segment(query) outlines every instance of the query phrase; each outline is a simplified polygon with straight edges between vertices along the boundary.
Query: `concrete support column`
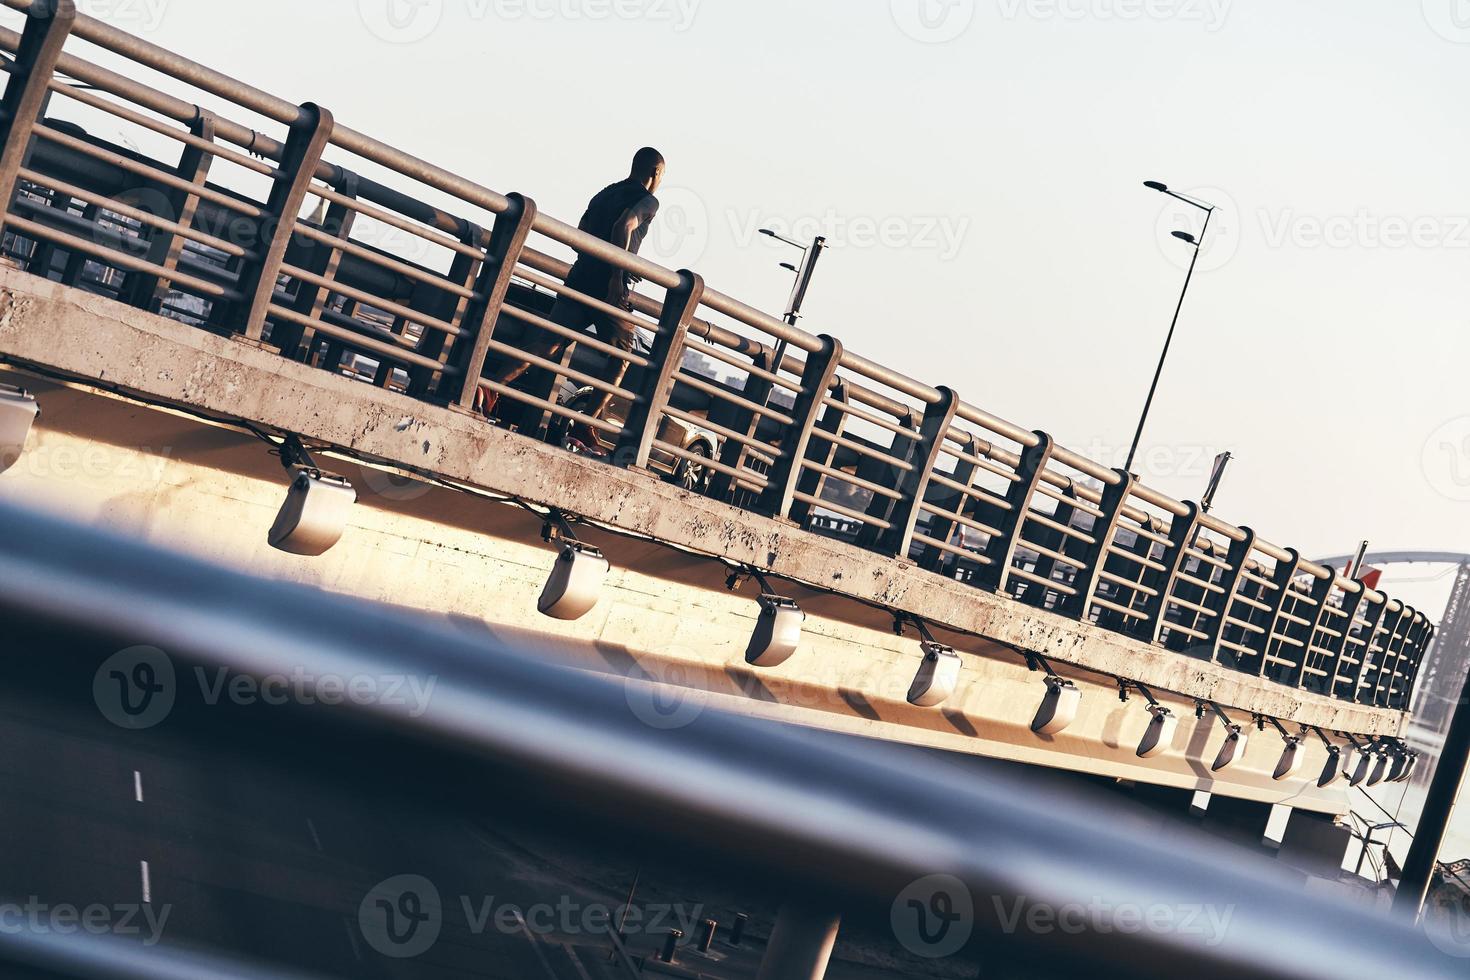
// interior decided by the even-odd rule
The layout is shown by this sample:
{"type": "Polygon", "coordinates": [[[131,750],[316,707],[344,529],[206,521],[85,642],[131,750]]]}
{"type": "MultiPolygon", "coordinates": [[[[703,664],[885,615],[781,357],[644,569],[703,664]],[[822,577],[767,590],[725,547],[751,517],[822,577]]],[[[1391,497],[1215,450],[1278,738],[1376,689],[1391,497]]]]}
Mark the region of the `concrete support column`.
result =
{"type": "Polygon", "coordinates": [[[792,900],[782,905],[756,980],[823,980],[838,935],[841,919],[840,914],[792,900]]]}

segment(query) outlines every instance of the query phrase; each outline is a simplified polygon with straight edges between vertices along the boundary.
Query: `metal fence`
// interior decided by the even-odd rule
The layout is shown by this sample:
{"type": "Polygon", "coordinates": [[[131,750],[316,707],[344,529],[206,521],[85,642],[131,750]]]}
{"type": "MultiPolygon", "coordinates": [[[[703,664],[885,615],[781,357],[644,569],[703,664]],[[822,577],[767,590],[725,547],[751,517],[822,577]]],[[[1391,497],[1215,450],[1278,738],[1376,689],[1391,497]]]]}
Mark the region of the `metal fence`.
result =
{"type": "Polygon", "coordinates": [[[709,287],[694,272],[667,270],[541,213],[527,195],[498,193],[342,126],[321,106],[292,104],[76,13],[70,0],[2,0],[27,16],[23,34],[0,30],[0,48],[12,53],[3,103],[0,208],[6,253],[26,269],[432,403],[470,411],[482,386],[501,395],[501,416],[533,436],[574,420],[597,429],[615,464],[681,474],[695,491],[858,544],[1046,610],[1296,688],[1358,703],[1406,710],[1434,630],[1424,615],[1402,602],[1179,501],[961,400],[953,390],[917,382],[846,349],[835,337],[810,335],[709,287]],[[567,287],[568,265],[548,252],[560,248],[600,259],[644,281],[630,311],[567,287]],[[652,341],[628,353],[547,319],[558,295],[632,324],[652,341]],[[577,342],[574,356],[531,359],[534,369],[516,386],[489,381],[498,365],[529,359],[525,349],[546,332],[577,342]],[[93,112],[177,153],[178,160],[101,140],[62,114],[93,112]],[[143,75],[161,73],[186,94],[169,94],[62,50],[73,37],[103,49],[143,75]],[[597,418],[565,386],[613,396],[615,409],[597,418]],[[606,358],[628,362],[622,382],[607,383],[606,358]],[[201,109],[199,92],[227,111],[201,109]]]}
{"type": "MultiPolygon", "coordinates": [[[[676,730],[650,725],[637,678],[624,688],[493,636],[477,637],[446,624],[292,583],[266,581],[14,506],[0,506],[0,610],[14,643],[8,689],[47,710],[46,734],[71,739],[67,712],[95,712],[93,679],[114,650],[141,643],[164,652],[181,676],[193,669],[256,679],[304,676],[298,705],[237,708],[179,694],[160,730],[197,748],[263,760],[272,770],[304,772],[321,788],[373,801],[425,795],[439,813],[490,813],[507,824],[527,823],[661,857],[660,863],[772,884],[771,893],[890,923],[890,911],[935,875],[953,876],[953,895],[967,896],[982,975],[1277,978],[1464,977],[1463,943],[1436,948],[1407,925],[1309,891],[1280,865],[1194,831],[1169,829],[1113,799],[993,765],[979,778],[958,778],[953,767],[903,747],[847,739],[702,709],[676,730]],[[335,678],[387,676],[437,678],[433,699],[422,705],[327,696],[335,678]],[[1137,909],[1133,926],[1084,915],[1073,929],[1007,925],[1001,909],[1137,909]],[[1158,925],[1146,910],[1206,910],[1231,913],[1221,932],[1158,925]],[[1024,951],[1025,972],[991,971],[1024,951]]],[[[160,947],[117,947],[76,935],[29,936],[12,922],[0,934],[4,976],[30,976],[11,965],[47,966],[44,977],[254,976],[160,947]]],[[[119,746],[150,733],[116,731],[119,746]]],[[[264,954],[277,945],[246,932],[264,954]]]]}

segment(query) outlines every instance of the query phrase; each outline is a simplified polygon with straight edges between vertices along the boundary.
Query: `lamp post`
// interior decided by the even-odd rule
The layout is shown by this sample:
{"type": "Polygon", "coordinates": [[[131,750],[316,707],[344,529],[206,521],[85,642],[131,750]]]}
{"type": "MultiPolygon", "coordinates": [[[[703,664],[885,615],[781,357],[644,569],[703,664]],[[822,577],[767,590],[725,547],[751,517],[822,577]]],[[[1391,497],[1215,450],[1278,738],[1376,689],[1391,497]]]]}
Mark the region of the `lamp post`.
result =
{"type": "Polygon", "coordinates": [[[762,228],[759,233],[799,249],[803,254],[800,264],[782,263],[782,267],[796,274],[796,280],[783,317],[788,324],[795,325],[801,314],[801,309],[819,258],[827,246],[825,237],[817,236],[810,246],[804,246],[781,235],[773,230],[762,228]]]}
{"type": "Polygon", "coordinates": [[[1180,200],[1205,212],[1205,221],[1198,238],[1188,232],[1176,231],[1171,235],[1194,246],[1194,252],[1148,396],[1124,467],[1126,471],[1131,472],[1144,429],[1157,389],[1192,277],[1215,206],[1171,190],[1165,184],[1155,181],[1145,181],[1144,186],[1180,200]]]}
{"type": "MultiPolygon", "coordinates": [[[[762,228],[759,233],[796,248],[802,252],[802,258],[799,264],[781,263],[782,268],[792,271],[796,277],[783,319],[790,325],[794,326],[800,318],[803,304],[819,258],[827,246],[826,237],[817,236],[810,245],[806,246],[785,237],[770,229],[762,228]]],[[[788,344],[786,338],[779,338],[773,353],[772,371],[779,373],[788,344]]],[[[768,404],[769,390],[762,406],[768,404]]]]}

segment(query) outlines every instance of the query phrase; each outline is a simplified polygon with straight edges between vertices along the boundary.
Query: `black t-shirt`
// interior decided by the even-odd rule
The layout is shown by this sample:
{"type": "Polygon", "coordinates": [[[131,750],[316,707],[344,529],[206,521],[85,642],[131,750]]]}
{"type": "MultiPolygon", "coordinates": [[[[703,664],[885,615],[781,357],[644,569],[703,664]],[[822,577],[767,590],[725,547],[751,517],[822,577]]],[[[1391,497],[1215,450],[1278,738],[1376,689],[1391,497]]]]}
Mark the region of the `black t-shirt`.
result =
{"type": "MultiPolygon", "coordinates": [[[[631,210],[638,219],[627,248],[637,254],[659,207],[659,201],[640,183],[630,177],[605,188],[593,197],[579,223],[579,229],[606,241],[611,241],[615,224],[631,210]]],[[[620,273],[615,267],[590,256],[579,256],[567,280],[568,285],[591,296],[621,304],[634,277],[620,273]]]]}

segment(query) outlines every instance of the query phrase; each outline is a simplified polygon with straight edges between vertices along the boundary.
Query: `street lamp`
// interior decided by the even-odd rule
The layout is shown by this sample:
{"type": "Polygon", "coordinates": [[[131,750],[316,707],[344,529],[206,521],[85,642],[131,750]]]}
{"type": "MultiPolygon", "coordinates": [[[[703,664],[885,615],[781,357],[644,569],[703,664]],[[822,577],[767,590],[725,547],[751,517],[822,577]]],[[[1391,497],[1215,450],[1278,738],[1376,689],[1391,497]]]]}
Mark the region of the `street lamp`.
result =
{"type": "Polygon", "coordinates": [[[1172,190],[1167,185],[1157,181],[1145,181],[1144,186],[1182,201],[1205,212],[1205,221],[1198,238],[1189,232],[1175,231],[1171,236],[1194,246],[1194,251],[1186,278],[1146,402],[1124,468],[1127,472],[1131,472],[1147,419],[1165,364],[1182,308],[1203,243],[1210,219],[1217,207],[1172,190]]]}
{"type": "Polygon", "coordinates": [[[801,311],[818,259],[827,246],[825,237],[817,236],[810,246],[806,246],[785,237],[770,229],[762,228],[761,234],[797,248],[802,252],[802,259],[799,265],[791,263],[781,263],[781,267],[795,273],[796,280],[783,317],[788,324],[795,325],[801,315],[801,311]]]}
{"type": "MultiPolygon", "coordinates": [[[[802,315],[801,310],[818,261],[823,251],[828,247],[825,236],[817,236],[809,246],[804,246],[767,228],[761,228],[759,233],[798,249],[803,253],[799,264],[781,262],[781,267],[793,272],[796,277],[783,318],[787,324],[794,326],[802,315]]],[[[780,372],[788,344],[787,338],[778,338],[773,354],[772,372],[780,372]]],[[[761,402],[763,408],[769,405],[770,390],[761,402]]]]}

